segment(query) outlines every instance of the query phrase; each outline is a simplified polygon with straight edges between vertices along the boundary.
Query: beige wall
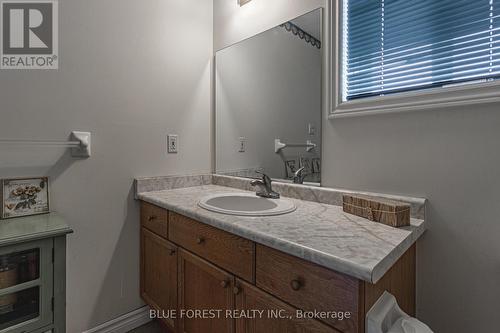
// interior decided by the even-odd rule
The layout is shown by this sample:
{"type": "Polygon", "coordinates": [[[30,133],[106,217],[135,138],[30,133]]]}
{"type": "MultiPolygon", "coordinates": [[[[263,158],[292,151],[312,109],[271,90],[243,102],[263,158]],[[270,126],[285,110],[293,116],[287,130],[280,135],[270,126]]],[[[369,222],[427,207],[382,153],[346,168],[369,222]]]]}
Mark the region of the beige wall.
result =
{"type": "MultiPolygon", "coordinates": [[[[418,316],[438,333],[494,332],[499,329],[496,321],[500,288],[498,281],[500,274],[500,224],[496,210],[500,185],[498,174],[500,152],[498,148],[500,120],[499,104],[429,110],[331,120],[323,119],[323,182],[325,186],[340,187],[425,197],[429,199],[428,219],[430,228],[418,244],[418,316]]],[[[326,1],[255,0],[240,9],[233,0],[214,0],[214,45],[216,50],[253,35],[319,6],[324,6],[326,1]]]]}
{"type": "Polygon", "coordinates": [[[213,42],[212,35],[212,2],[203,0],[98,1],[60,0],[60,69],[56,71],[0,71],[0,138],[34,138],[64,140],[73,129],[93,132],[93,156],[87,160],[74,160],[61,150],[49,148],[23,149],[0,145],[0,177],[47,174],[52,177],[52,208],[62,214],[75,231],[68,240],[68,287],[67,308],[69,333],[81,332],[144,305],[139,298],[139,244],[138,203],[132,199],[132,182],[134,177],[156,175],[208,172],[211,168],[210,135],[210,73],[213,42]],[[180,154],[170,155],[165,154],[167,133],[179,134],[180,154]]]}

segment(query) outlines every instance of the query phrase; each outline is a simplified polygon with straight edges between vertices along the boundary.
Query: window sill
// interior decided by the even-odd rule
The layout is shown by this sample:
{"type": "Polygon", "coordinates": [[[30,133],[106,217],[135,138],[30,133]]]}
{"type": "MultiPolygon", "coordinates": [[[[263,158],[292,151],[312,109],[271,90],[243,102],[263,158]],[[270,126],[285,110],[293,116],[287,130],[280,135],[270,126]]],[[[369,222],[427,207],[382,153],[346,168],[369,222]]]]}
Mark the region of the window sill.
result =
{"type": "Polygon", "coordinates": [[[433,89],[385,96],[373,97],[345,102],[334,105],[332,112],[328,115],[330,119],[356,116],[380,114],[412,111],[426,109],[451,107],[500,102],[500,81],[491,82],[433,89]]]}

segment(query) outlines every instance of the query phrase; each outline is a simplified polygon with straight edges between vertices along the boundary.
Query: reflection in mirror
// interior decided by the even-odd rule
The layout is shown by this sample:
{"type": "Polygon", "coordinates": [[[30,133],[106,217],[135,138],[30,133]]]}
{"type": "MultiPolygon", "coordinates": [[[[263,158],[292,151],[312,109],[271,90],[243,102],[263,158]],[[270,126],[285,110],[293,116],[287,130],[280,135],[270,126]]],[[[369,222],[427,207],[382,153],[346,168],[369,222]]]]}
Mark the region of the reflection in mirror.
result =
{"type": "Polygon", "coordinates": [[[321,23],[322,10],[318,9],[244,41],[217,52],[216,57],[216,173],[246,177],[260,177],[254,172],[262,171],[274,179],[307,184],[312,183],[319,184],[321,180],[321,81],[322,62],[321,23]]]}

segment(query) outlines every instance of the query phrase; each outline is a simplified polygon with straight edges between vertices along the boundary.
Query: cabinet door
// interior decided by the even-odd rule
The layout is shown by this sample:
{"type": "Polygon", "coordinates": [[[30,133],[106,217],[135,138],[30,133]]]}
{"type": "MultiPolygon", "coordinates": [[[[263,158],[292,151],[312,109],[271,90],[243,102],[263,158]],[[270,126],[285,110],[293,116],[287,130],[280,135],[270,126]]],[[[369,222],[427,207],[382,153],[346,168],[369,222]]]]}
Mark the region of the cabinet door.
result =
{"type": "Polygon", "coordinates": [[[202,259],[181,249],[179,251],[179,294],[180,300],[179,304],[180,328],[180,332],[191,333],[209,333],[213,332],[222,333],[232,333],[234,324],[232,319],[226,318],[224,311],[234,309],[234,296],[233,291],[234,281],[234,277],[230,274],[216,267],[202,259]],[[196,315],[193,311],[200,311],[221,310],[220,314],[212,313],[197,313],[204,318],[191,317],[196,315]],[[214,318],[208,318],[213,315],[214,318]]]}
{"type": "Polygon", "coordinates": [[[0,333],[12,333],[32,331],[51,324],[53,320],[53,312],[51,304],[53,297],[53,264],[52,259],[53,239],[46,239],[9,246],[0,249],[0,333]]]}
{"type": "Polygon", "coordinates": [[[141,228],[141,295],[144,301],[154,309],[158,311],[165,322],[170,328],[175,329],[175,321],[168,315],[170,311],[177,309],[177,247],[164,239],[154,234],[145,228],[141,228]]]}
{"type": "Polygon", "coordinates": [[[237,280],[235,290],[238,290],[236,298],[236,310],[243,315],[241,319],[236,319],[236,333],[338,333],[338,331],[318,321],[311,319],[298,319],[296,316],[296,309],[290,306],[261,290],[251,285],[240,280],[237,280]]]}

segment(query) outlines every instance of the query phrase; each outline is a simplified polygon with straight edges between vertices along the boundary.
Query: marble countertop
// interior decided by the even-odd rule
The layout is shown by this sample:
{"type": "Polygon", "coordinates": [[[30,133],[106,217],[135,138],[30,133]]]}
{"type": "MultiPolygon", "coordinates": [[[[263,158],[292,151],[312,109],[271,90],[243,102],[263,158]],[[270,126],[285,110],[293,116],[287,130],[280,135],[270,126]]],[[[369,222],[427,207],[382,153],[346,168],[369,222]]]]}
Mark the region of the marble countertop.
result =
{"type": "Polygon", "coordinates": [[[237,188],[208,184],[204,185],[149,192],[137,193],[137,198],[256,242],[345,274],[373,283],[377,282],[421,235],[425,229],[424,219],[411,218],[411,227],[395,228],[342,212],[342,207],[323,203],[286,198],[293,201],[298,208],[293,212],[285,215],[262,217],[247,217],[226,215],[209,211],[198,206],[199,199],[209,194],[235,192],[248,192],[237,188]]]}

